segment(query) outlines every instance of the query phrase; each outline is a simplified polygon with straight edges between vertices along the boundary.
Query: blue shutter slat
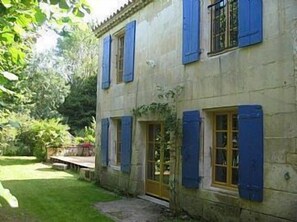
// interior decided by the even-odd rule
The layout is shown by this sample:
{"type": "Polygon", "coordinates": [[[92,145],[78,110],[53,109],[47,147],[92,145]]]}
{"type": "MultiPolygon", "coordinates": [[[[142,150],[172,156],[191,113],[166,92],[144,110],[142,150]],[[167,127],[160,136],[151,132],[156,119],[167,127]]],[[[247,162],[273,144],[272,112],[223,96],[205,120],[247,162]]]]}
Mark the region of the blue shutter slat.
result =
{"type": "Polygon", "coordinates": [[[182,152],[182,185],[188,188],[199,188],[199,170],[200,136],[200,126],[201,120],[199,111],[187,111],[183,113],[183,129],[182,152]]]}
{"type": "Polygon", "coordinates": [[[121,171],[127,173],[131,172],[130,171],[131,165],[132,145],[132,126],[133,118],[130,116],[124,116],[121,118],[122,124],[122,136],[121,141],[122,139],[121,156],[121,171]]]}
{"type": "Polygon", "coordinates": [[[110,35],[106,37],[105,37],[103,41],[103,50],[102,67],[102,81],[101,88],[104,89],[108,89],[110,85],[110,72],[111,54],[111,37],[110,35]]]}
{"type": "Polygon", "coordinates": [[[109,126],[109,122],[108,118],[104,118],[106,119],[101,119],[101,160],[102,166],[107,166],[108,164],[108,148],[109,126]]]}
{"type": "Polygon", "coordinates": [[[243,47],[262,42],[263,36],[263,5],[262,0],[239,0],[238,5],[238,15],[239,31],[238,35],[239,47],[243,47]]]}
{"type": "Polygon", "coordinates": [[[123,74],[123,78],[124,82],[129,82],[133,81],[134,77],[134,70],[135,50],[135,37],[136,25],[136,21],[131,21],[133,22],[128,23],[125,28],[124,50],[124,55],[123,74]]]}
{"type": "Polygon", "coordinates": [[[200,0],[183,0],[183,41],[182,58],[182,62],[183,64],[187,64],[192,62],[197,61],[200,59],[200,0]]]}
{"type": "Polygon", "coordinates": [[[238,184],[239,192],[240,197],[246,199],[261,202],[263,199],[263,113],[261,105],[244,105],[239,107],[238,115],[239,127],[239,137],[238,141],[239,145],[239,180],[238,184]]]}

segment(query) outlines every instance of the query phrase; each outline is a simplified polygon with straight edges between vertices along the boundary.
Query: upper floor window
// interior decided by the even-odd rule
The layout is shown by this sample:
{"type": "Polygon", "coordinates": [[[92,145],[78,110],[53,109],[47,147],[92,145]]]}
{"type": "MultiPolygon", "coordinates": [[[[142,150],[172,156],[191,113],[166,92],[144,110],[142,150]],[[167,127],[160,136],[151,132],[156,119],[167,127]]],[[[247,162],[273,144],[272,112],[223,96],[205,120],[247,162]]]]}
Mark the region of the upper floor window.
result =
{"type": "Polygon", "coordinates": [[[126,33],[122,32],[117,36],[117,47],[118,45],[117,52],[116,61],[117,67],[116,65],[117,71],[116,69],[117,77],[117,83],[119,83],[123,82],[123,75],[124,57],[124,48],[125,34],[126,33]]]}
{"type": "Polygon", "coordinates": [[[102,70],[102,77],[101,88],[105,90],[109,89],[111,82],[111,69],[113,74],[115,70],[116,79],[116,83],[126,82],[124,83],[132,82],[134,79],[134,72],[135,50],[135,41],[136,25],[136,21],[131,21],[126,25],[124,29],[119,31],[113,39],[117,41],[112,41],[111,35],[106,36],[103,40],[102,70]],[[116,43],[115,47],[112,47],[116,50],[111,51],[111,45],[116,43]],[[116,67],[110,65],[112,64],[116,64],[116,67]],[[114,58],[115,58],[115,63],[112,62],[114,58]]]}
{"type": "Polygon", "coordinates": [[[211,17],[211,52],[214,53],[222,51],[226,49],[238,46],[238,0],[215,0],[213,4],[208,7],[210,9],[211,17]]]}

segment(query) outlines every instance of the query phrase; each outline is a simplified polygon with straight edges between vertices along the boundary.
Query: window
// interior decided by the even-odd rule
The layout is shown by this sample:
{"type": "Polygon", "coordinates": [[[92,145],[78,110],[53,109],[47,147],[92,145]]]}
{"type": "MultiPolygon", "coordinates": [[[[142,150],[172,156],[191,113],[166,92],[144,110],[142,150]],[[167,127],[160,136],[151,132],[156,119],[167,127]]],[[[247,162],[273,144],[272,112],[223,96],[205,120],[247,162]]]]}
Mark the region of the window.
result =
{"type": "Polygon", "coordinates": [[[117,83],[119,83],[123,82],[123,77],[124,55],[124,44],[125,34],[126,33],[122,32],[117,36],[117,47],[118,45],[117,52],[116,61],[117,67],[116,65],[117,71],[116,70],[117,75],[117,83]]]}
{"type": "Polygon", "coordinates": [[[238,122],[237,113],[234,111],[229,111],[231,112],[214,113],[213,136],[213,167],[212,165],[213,173],[213,184],[218,185],[236,188],[238,183],[238,167],[239,163],[238,142],[238,122]]]}
{"type": "Polygon", "coordinates": [[[215,0],[213,4],[209,6],[210,11],[211,15],[211,52],[214,53],[222,51],[226,49],[238,46],[238,0],[215,0]]]}
{"type": "Polygon", "coordinates": [[[122,138],[122,123],[120,119],[116,121],[116,165],[120,165],[121,163],[121,154],[122,138]]]}
{"type": "Polygon", "coordinates": [[[119,31],[114,37],[115,43],[116,43],[115,48],[111,40],[112,40],[111,35],[106,36],[103,40],[102,70],[101,88],[105,90],[109,89],[111,83],[111,79],[109,75],[116,76],[116,83],[119,83],[123,82],[127,83],[129,82],[133,82],[134,78],[134,72],[135,50],[135,41],[136,25],[136,21],[132,21],[126,25],[124,29],[119,31]],[[111,48],[115,49],[111,53],[111,48]],[[111,68],[111,64],[116,64],[114,65],[111,68]]]}

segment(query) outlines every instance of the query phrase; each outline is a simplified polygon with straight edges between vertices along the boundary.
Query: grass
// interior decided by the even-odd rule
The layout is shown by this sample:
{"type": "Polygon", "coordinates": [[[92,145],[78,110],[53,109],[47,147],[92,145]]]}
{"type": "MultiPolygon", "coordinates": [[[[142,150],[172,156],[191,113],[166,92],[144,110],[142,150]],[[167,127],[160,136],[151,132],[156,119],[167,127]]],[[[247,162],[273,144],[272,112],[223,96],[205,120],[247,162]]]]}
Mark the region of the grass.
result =
{"type": "Polygon", "coordinates": [[[34,222],[36,221],[47,222],[65,222],[69,221],[73,222],[98,221],[112,221],[93,207],[96,202],[111,201],[119,198],[114,194],[112,194],[88,182],[78,180],[76,174],[69,172],[52,170],[51,166],[37,162],[34,158],[28,157],[0,157],[0,181],[5,188],[9,189],[12,194],[18,199],[19,204],[19,208],[12,208],[0,197],[0,221],[13,222],[23,221],[34,222]]]}

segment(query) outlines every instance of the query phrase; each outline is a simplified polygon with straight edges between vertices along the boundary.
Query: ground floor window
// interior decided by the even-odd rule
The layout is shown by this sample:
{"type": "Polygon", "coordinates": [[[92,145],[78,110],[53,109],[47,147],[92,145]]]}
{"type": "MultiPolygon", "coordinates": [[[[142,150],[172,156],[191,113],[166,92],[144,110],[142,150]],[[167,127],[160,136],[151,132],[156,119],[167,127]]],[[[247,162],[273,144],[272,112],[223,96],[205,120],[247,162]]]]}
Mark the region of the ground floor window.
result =
{"type": "Polygon", "coordinates": [[[235,188],[237,188],[238,180],[238,167],[239,163],[238,142],[238,116],[236,110],[230,111],[215,112],[213,115],[213,155],[212,168],[213,170],[212,175],[212,179],[213,185],[235,188]]]}
{"type": "Polygon", "coordinates": [[[121,119],[118,119],[116,122],[116,165],[120,165],[121,163],[121,154],[122,138],[121,140],[122,136],[122,123],[121,119]]]}

